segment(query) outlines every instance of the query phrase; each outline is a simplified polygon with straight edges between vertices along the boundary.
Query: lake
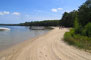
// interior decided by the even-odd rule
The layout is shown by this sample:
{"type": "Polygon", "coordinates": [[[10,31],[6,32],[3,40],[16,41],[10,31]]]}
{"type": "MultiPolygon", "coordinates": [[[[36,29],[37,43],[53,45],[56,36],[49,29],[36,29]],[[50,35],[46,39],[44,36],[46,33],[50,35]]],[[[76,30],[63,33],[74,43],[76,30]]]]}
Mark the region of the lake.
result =
{"type": "Polygon", "coordinates": [[[0,26],[1,27],[9,28],[11,30],[7,31],[0,31],[0,51],[10,47],[13,45],[23,42],[23,41],[28,40],[32,38],[36,37],[43,34],[47,33],[49,30],[32,30],[28,28],[30,27],[20,26],[0,26]]]}

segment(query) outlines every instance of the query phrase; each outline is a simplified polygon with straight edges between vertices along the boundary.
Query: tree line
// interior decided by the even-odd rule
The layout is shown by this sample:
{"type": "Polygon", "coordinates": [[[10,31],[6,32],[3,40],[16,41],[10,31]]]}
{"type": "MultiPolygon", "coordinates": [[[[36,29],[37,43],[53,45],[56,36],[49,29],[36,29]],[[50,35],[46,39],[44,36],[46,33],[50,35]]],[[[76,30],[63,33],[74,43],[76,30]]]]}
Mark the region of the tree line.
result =
{"type": "Polygon", "coordinates": [[[64,12],[63,17],[62,15],[62,19],[58,20],[51,20],[37,21],[27,22],[19,24],[19,25],[30,26],[59,26],[57,25],[68,27],[74,27],[75,19],[76,15],[77,16],[79,24],[82,26],[84,26],[88,23],[91,22],[91,0],[88,0],[80,6],[78,10],[74,10],[70,12],[64,12]]]}
{"type": "Polygon", "coordinates": [[[61,20],[46,20],[42,21],[37,21],[27,22],[19,24],[19,25],[24,26],[58,26],[59,25],[59,21],[61,20]]]}
{"type": "Polygon", "coordinates": [[[60,25],[67,27],[73,27],[74,25],[76,15],[77,15],[78,21],[80,25],[84,26],[88,23],[91,22],[91,0],[88,0],[80,6],[78,10],[74,10],[74,11],[67,13],[69,12],[65,12],[63,15],[62,19],[60,21],[60,25]]]}
{"type": "Polygon", "coordinates": [[[8,26],[58,26],[59,25],[59,21],[61,20],[46,20],[42,21],[34,21],[22,23],[16,24],[0,24],[1,25],[2,25],[5,26],[3,25],[8,26]]]}

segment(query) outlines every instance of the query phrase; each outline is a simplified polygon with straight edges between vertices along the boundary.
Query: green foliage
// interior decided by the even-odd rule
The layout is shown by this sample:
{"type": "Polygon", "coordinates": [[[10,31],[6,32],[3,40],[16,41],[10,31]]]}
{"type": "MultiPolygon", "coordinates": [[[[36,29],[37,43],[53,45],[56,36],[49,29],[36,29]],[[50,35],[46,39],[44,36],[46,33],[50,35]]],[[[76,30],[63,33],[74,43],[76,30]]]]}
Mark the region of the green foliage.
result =
{"type": "Polygon", "coordinates": [[[69,13],[66,12],[64,13],[62,18],[61,21],[60,25],[67,27],[73,27],[74,26],[74,22],[77,11],[73,10],[75,11],[73,11],[69,13]]]}
{"type": "MultiPolygon", "coordinates": [[[[66,32],[64,36],[64,40],[68,42],[69,44],[82,48],[86,49],[91,50],[91,0],[89,0],[85,2],[78,10],[77,14],[75,14],[74,24],[74,28],[69,31],[71,32],[66,32]]],[[[70,21],[70,23],[74,23],[72,22],[70,21]]],[[[64,19],[65,19],[65,18],[64,17],[64,19]]],[[[66,23],[66,20],[65,21],[66,23]]]]}
{"type": "Polygon", "coordinates": [[[74,30],[76,34],[82,33],[81,32],[82,28],[78,21],[78,17],[76,15],[74,25],[74,30]]]}
{"type": "Polygon", "coordinates": [[[77,16],[79,20],[79,24],[82,26],[84,26],[88,23],[91,22],[91,0],[87,0],[83,5],[81,5],[77,11],[73,11],[68,13],[69,12],[66,12],[64,13],[62,18],[61,21],[60,25],[67,27],[73,27],[74,25],[74,23],[76,15],[79,15],[77,16]]]}
{"type": "Polygon", "coordinates": [[[19,25],[30,26],[58,26],[59,24],[59,20],[46,20],[44,21],[36,21],[30,22],[26,22],[22,24],[19,25]]]}
{"type": "Polygon", "coordinates": [[[91,23],[88,23],[84,28],[82,32],[82,35],[86,36],[91,37],[91,23]]]}
{"type": "Polygon", "coordinates": [[[75,34],[74,31],[74,29],[71,29],[70,32],[66,32],[64,35],[64,41],[68,42],[71,46],[72,45],[77,46],[77,47],[86,49],[91,50],[91,37],[83,36],[79,34],[75,34]]]}
{"type": "Polygon", "coordinates": [[[91,22],[91,0],[87,0],[83,5],[82,4],[78,10],[78,13],[79,21],[82,26],[84,26],[88,23],[91,22]]]}
{"type": "Polygon", "coordinates": [[[69,31],[71,32],[66,32],[64,35],[64,40],[68,42],[69,44],[82,48],[91,50],[91,0],[87,0],[83,5],[81,5],[79,9],[77,10],[79,11],[73,11],[69,13],[66,12],[64,13],[62,18],[61,21],[60,25],[67,27],[72,27],[74,28],[69,31]]]}
{"type": "Polygon", "coordinates": [[[71,31],[70,32],[66,32],[64,35],[64,40],[68,42],[70,44],[76,46],[80,48],[84,48],[85,49],[91,50],[91,23],[89,23],[84,27],[82,28],[79,23],[77,17],[75,19],[74,28],[69,30],[71,31]]]}
{"type": "Polygon", "coordinates": [[[64,35],[64,40],[68,42],[70,43],[68,44],[72,44],[70,45],[74,44],[73,39],[70,32],[66,32],[64,35]]]}

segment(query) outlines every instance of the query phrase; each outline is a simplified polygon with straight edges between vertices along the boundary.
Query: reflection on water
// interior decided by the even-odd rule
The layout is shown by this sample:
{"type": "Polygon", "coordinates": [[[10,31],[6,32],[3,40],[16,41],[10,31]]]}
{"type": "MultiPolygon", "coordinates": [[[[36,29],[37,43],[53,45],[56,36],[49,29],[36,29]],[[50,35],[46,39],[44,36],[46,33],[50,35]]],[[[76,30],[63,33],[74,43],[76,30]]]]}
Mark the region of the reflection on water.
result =
{"type": "Polygon", "coordinates": [[[34,37],[38,36],[47,32],[49,31],[47,30],[30,30],[29,27],[19,26],[2,26],[10,29],[10,31],[0,31],[0,50],[2,50],[11,46],[11,45],[15,45],[15,44],[25,41],[23,40],[27,40],[34,37]]]}

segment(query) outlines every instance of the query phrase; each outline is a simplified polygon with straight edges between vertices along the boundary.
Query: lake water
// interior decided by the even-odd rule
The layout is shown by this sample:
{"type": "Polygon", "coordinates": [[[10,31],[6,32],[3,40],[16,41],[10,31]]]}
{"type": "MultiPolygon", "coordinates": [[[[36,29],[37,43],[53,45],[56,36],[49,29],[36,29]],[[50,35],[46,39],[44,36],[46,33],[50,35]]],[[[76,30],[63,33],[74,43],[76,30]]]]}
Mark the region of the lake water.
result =
{"type": "Polygon", "coordinates": [[[1,27],[5,27],[10,29],[10,31],[0,31],[0,51],[10,47],[13,45],[17,44],[26,40],[28,40],[37,36],[44,34],[48,32],[48,30],[32,30],[28,28],[30,27],[20,26],[0,26],[1,27]]]}

